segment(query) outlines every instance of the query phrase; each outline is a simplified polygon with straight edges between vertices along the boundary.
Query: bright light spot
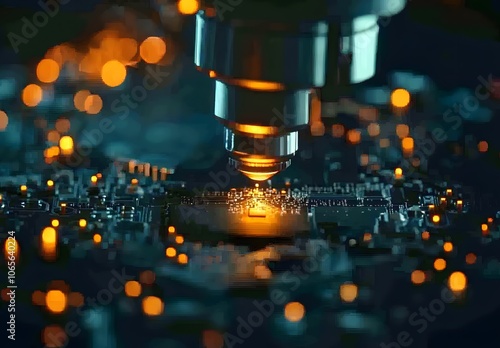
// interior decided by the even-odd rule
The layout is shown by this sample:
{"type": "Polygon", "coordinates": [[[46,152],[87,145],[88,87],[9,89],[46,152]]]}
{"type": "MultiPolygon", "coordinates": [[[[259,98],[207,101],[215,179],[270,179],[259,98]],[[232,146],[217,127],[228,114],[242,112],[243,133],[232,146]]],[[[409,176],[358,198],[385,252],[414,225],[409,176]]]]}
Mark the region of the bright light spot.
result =
{"type": "Polygon", "coordinates": [[[411,99],[410,94],[407,90],[403,89],[395,89],[392,93],[390,99],[391,99],[391,103],[394,107],[403,108],[409,105],[411,99]]]}
{"type": "Polygon", "coordinates": [[[51,221],[52,228],[53,227],[58,227],[60,224],[59,220],[55,219],[51,221]]]}
{"type": "Polygon", "coordinates": [[[446,264],[447,264],[445,260],[441,258],[439,258],[434,261],[434,266],[435,270],[440,271],[444,270],[446,268],[446,264]]]}
{"type": "Polygon", "coordinates": [[[428,240],[430,237],[430,233],[428,231],[424,231],[421,236],[422,238],[422,240],[428,240]]]}
{"type": "Polygon", "coordinates": [[[448,284],[449,288],[453,291],[459,292],[464,290],[467,286],[467,278],[464,273],[460,272],[456,271],[458,272],[453,272],[450,276],[448,280],[448,284]]]}
{"type": "Polygon", "coordinates": [[[55,244],[57,239],[57,234],[56,230],[52,227],[46,227],[42,232],[42,237],[41,235],[42,241],[43,243],[50,244],[55,244]]]}
{"type": "Polygon", "coordinates": [[[453,249],[453,244],[450,242],[445,242],[443,245],[443,250],[446,252],[451,252],[453,249]]]}
{"type": "Polygon", "coordinates": [[[198,11],[199,7],[199,1],[197,0],[179,0],[177,6],[179,13],[183,14],[184,15],[190,15],[194,14],[198,11]]]}
{"type": "Polygon", "coordinates": [[[177,253],[175,248],[171,247],[168,247],[166,250],[166,256],[169,257],[175,257],[177,253]]]}
{"type": "Polygon", "coordinates": [[[303,305],[301,303],[297,302],[291,302],[287,304],[286,305],[284,309],[284,315],[286,319],[287,320],[291,322],[297,322],[303,319],[303,318],[305,314],[305,309],[303,305]]]}
{"type": "Polygon", "coordinates": [[[43,91],[41,87],[35,84],[30,84],[25,87],[22,92],[22,100],[25,105],[29,107],[34,107],[38,105],[42,100],[43,96],[43,91]]]}
{"type": "Polygon", "coordinates": [[[8,118],[7,114],[4,111],[0,110],[0,131],[4,131],[7,128],[9,119],[8,118]]]}
{"type": "Polygon", "coordinates": [[[117,60],[111,60],[104,64],[101,70],[101,78],[104,84],[110,87],[116,87],[121,85],[125,81],[127,74],[126,67],[122,63],[117,60]]]}
{"type": "Polygon", "coordinates": [[[142,304],[143,313],[149,316],[157,316],[162,314],[164,309],[164,305],[161,299],[157,297],[153,296],[148,296],[143,299],[142,304]]]}
{"type": "Polygon", "coordinates": [[[36,70],[36,74],[40,82],[47,83],[52,83],[58,79],[60,73],[60,69],[59,65],[55,60],[51,59],[42,59],[38,64],[36,70]]]}
{"type": "Polygon", "coordinates": [[[97,95],[91,95],[87,96],[84,103],[84,109],[88,114],[95,115],[99,113],[102,110],[103,104],[101,97],[97,95]]]}
{"type": "Polygon", "coordinates": [[[85,104],[87,97],[91,95],[90,91],[86,90],[81,90],[76,93],[75,94],[73,100],[75,108],[79,111],[84,112],[86,111],[85,104]]]}
{"type": "Polygon", "coordinates": [[[176,236],[175,238],[175,242],[178,244],[183,244],[184,242],[184,237],[182,236],[176,236]]]}
{"type": "Polygon", "coordinates": [[[169,226],[168,229],[168,233],[175,233],[176,230],[174,226],[169,226]]]}
{"type": "Polygon", "coordinates": [[[91,176],[91,182],[95,184],[95,182],[96,184],[98,180],[97,176],[91,176]]]}
{"type": "Polygon", "coordinates": [[[59,141],[59,146],[63,154],[70,154],[72,153],[74,148],[74,144],[73,139],[69,136],[63,136],[59,141]]]}
{"type": "Polygon", "coordinates": [[[188,258],[186,254],[179,254],[178,257],[178,263],[181,264],[187,264],[188,262],[188,258]]]}
{"type": "Polygon", "coordinates": [[[403,174],[403,170],[400,168],[396,168],[394,171],[395,176],[402,176],[403,174]]]}
{"type": "Polygon", "coordinates": [[[141,285],[139,282],[135,281],[127,281],[125,285],[125,292],[128,297],[136,297],[140,296],[142,289],[141,285]]]}
{"type": "Polygon", "coordinates": [[[487,152],[488,150],[488,143],[486,141],[482,141],[478,143],[478,151],[481,152],[487,152]]]}
{"type": "Polygon", "coordinates": [[[340,297],[342,301],[347,302],[352,302],[357,298],[358,294],[358,288],[355,284],[349,283],[345,283],[340,286],[340,297]]]}
{"type": "Polygon", "coordinates": [[[99,243],[103,240],[102,239],[101,235],[97,234],[94,234],[93,239],[94,243],[98,244],[99,243]]]}
{"type": "Polygon", "coordinates": [[[49,187],[53,187],[54,185],[54,181],[52,180],[48,180],[47,183],[48,188],[49,187]]]}
{"type": "Polygon", "coordinates": [[[79,227],[84,228],[87,226],[87,221],[84,219],[80,219],[79,222],[79,227]]]}
{"type": "Polygon", "coordinates": [[[424,272],[420,270],[414,270],[411,275],[411,279],[412,283],[417,285],[421,284],[425,282],[426,277],[424,272]]]}
{"type": "Polygon", "coordinates": [[[141,44],[139,49],[141,58],[146,62],[151,64],[155,64],[159,62],[163,58],[166,53],[166,43],[162,38],[158,37],[147,37],[141,44]]]}
{"type": "Polygon", "coordinates": [[[45,298],[47,309],[54,313],[62,313],[66,308],[67,301],[66,294],[59,290],[50,290],[46,295],[46,300],[45,298]]]}
{"type": "Polygon", "coordinates": [[[433,215],[432,218],[432,222],[436,224],[440,222],[440,216],[438,215],[433,215]]]}

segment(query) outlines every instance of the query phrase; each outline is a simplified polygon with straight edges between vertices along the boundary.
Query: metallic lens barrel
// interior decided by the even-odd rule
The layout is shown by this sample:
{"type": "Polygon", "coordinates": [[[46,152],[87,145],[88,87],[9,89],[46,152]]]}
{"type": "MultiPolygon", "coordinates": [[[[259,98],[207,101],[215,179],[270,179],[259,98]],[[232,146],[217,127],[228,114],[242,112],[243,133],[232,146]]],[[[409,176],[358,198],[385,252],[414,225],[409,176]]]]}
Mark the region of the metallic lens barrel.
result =
{"type": "Polygon", "coordinates": [[[310,90],[323,88],[322,100],[336,98],[341,85],[361,82],[374,76],[378,29],[378,16],[395,14],[403,9],[406,0],[362,0],[343,2],[328,0],[316,1],[246,0],[236,1],[230,11],[214,5],[203,5],[196,18],[195,63],[199,69],[216,79],[215,104],[214,114],[226,128],[225,139],[226,150],[230,153],[230,162],[242,173],[254,180],[265,180],[288,167],[298,147],[298,132],[309,124],[310,102],[310,90]],[[349,57],[349,63],[341,67],[339,58],[343,55],[349,57]]]}

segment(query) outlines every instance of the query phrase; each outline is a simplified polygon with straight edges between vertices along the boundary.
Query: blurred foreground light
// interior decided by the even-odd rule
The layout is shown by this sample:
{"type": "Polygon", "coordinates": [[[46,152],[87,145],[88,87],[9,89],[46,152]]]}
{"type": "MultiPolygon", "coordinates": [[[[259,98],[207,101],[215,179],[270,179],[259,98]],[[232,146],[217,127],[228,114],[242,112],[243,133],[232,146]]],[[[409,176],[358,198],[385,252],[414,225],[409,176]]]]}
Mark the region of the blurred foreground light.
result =
{"type": "Polygon", "coordinates": [[[474,253],[470,253],[466,255],[465,260],[467,264],[471,265],[475,263],[477,259],[476,255],[474,253]]]}
{"type": "Polygon", "coordinates": [[[94,234],[93,238],[93,242],[96,244],[97,244],[101,243],[102,239],[101,235],[97,234],[94,234]]]}
{"type": "Polygon", "coordinates": [[[187,264],[188,262],[188,256],[185,254],[179,254],[178,257],[178,263],[181,264],[187,264]]]}
{"type": "Polygon", "coordinates": [[[61,348],[66,346],[68,342],[68,338],[65,331],[61,326],[57,325],[52,325],[45,327],[42,333],[42,341],[45,348],[61,348]]]}
{"type": "Polygon", "coordinates": [[[135,281],[127,281],[125,285],[125,292],[128,297],[136,297],[140,296],[142,290],[141,285],[139,282],[135,281]]]}
{"type": "Polygon", "coordinates": [[[76,92],[73,99],[74,104],[75,108],[79,111],[84,112],[86,111],[85,106],[85,102],[87,98],[87,97],[91,95],[90,91],[86,90],[81,90],[77,92],[76,92]]]}
{"type": "Polygon", "coordinates": [[[84,103],[84,110],[89,114],[94,115],[98,114],[101,110],[103,106],[103,103],[101,97],[97,95],[91,95],[87,96],[84,103]]]}
{"type": "Polygon", "coordinates": [[[87,221],[84,219],[80,219],[79,222],[79,227],[81,228],[85,228],[87,225],[87,221]]]}
{"type": "Polygon", "coordinates": [[[481,152],[487,152],[488,150],[488,143],[485,141],[480,141],[478,144],[478,151],[481,152]]]}
{"type": "Polygon", "coordinates": [[[155,273],[154,272],[150,270],[146,270],[141,273],[139,279],[141,283],[146,285],[150,285],[154,284],[156,277],[155,273]]]}
{"type": "Polygon", "coordinates": [[[455,292],[460,292],[464,290],[467,286],[467,278],[464,273],[457,271],[458,272],[453,272],[450,276],[448,280],[448,285],[450,289],[451,290],[455,292]]]}
{"type": "Polygon", "coordinates": [[[59,65],[55,60],[51,59],[42,59],[38,64],[36,70],[36,75],[40,82],[47,83],[52,83],[58,79],[60,73],[60,69],[59,65]]]}
{"type": "Polygon", "coordinates": [[[180,14],[187,15],[192,15],[194,14],[198,11],[199,7],[199,1],[197,0],[179,0],[177,4],[177,7],[180,14]]]}
{"type": "Polygon", "coordinates": [[[438,271],[441,271],[445,269],[446,267],[446,261],[444,259],[440,258],[439,258],[434,261],[434,269],[438,271]]]}
{"type": "Polygon", "coordinates": [[[54,185],[54,181],[52,180],[48,180],[46,184],[47,184],[47,187],[53,187],[54,185]]]}
{"type": "Polygon", "coordinates": [[[151,64],[155,64],[159,62],[165,56],[166,52],[166,43],[162,38],[158,37],[147,37],[141,44],[139,49],[141,58],[146,62],[151,64]]]}
{"type": "Polygon", "coordinates": [[[409,105],[410,101],[410,94],[407,90],[403,89],[395,89],[391,94],[391,95],[390,99],[391,103],[394,107],[403,108],[409,105]]]}
{"type": "Polygon", "coordinates": [[[61,153],[65,155],[71,155],[73,152],[74,148],[74,144],[73,139],[69,136],[63,136],[59,141],[59,146],[61,150],[61,153]]]}
{"type": "Polygon", "coordinates": [[[291,322],[297,322],[303,319],[303,318],[305,314],[305,309],[303,305],[301,303],[297,302],[291,302],[287,304],[286,304],[284,309],[284,313],[285,319],[291,322]]]}
{"type": "Polygon", "coordinates": [[[126,79],[127,73],[125,66],[120,61],[116,60],[111,60],[104,64],[101,70],[101,78],[104,84],[110,87],[116,87],[121,85],[126,79]]]}
{"type": "Polygon", "coordinates": [[[175,233],[176,230],[174,226],[169,226],[168,229],[168,233],[175,233]]]}
{"type": "Polygon", "coordinates": [[[57,234],[56,230],[52,227],[47,227],[42,231],[41,238],[43,243],[50,244],[55,244],[57,241],[57,234]]]}
{"type": "Polygon", "coordinates": [[[54,218],[51,222],[52,227],[58,227],[60,224],[59,220],[55,219],[54,218]]]}
{"type": "Polygon", "coordinates": [[[430,233],[428,231],[424,231],[421,236],[422,240],[428,240],[430,237],[430,233]]]}
{"type": "Polygon", "coordinates": [[[164,309],[164,305],[161,299],[157,297],[153,296],[148,296],[143,299],[142,304],[143,313],[149,316],[158,316],[162,314],[164,309]]]}
{"type": "Polygon", "coordinates": [[[443,245],[443,249],[445,252],[449,252],[453,251],[453,244],[450,242],[445,242],[443,245]]]}
{"type": "Polygon", "coordinates": [[[9,121],[7,114],[4,111],[0,110],[0,132],[5,131],[8,125],[8,121],[9,121]]]}
{"type": "Polygon", "coordinates": [[[64,312],[66,308],[67,303],[67,299],[66,294],[59,290],[51,290],[47,292],[45,301],[46,303],[47,309],[53,313],[57,313],[56,314],[64,312]]]}
{"type": "Polygon", "coordinates": [[[424,272],[420,270],[416,270],[412,272],[411,276],[411,280],[413,284],[419,285],[425,282],[426,277],[424,272]]]}
{"type": "Polygon", "coordinates": [[[349,283],[345,283],[340,286],[340,297],[342,301],[347,302],[352,302],[357,298],[358,294],[358,288],[355,284],[349,283]]]}
{"type": "Polygon", "coordinates": [[[169,257],[175,257],[177,253],[175,248],[171,247],[168,247],[166,250],[166,256],[169,257]]]}
{"type": "Polygon", "coordinates": [[[184,237],[182,236],[176,236],[175,238],[175,242],[178,244],[183,244],[184,242],[184,237]]]}
{"type": "Polygon", "coordinates": [[[433,215],[432,218],[432,222],[436,224],[440,222],[441,219],[439,215],[433,215]]]}
{"type": "Polygon", "coordinates": [[[34,107],[38,105],[42,101],[43,97],[43,91],[41,87],[35,84],[29,84],[23,89],[22,94],[22,100],[25,105],[29,107],[34,107]]]}

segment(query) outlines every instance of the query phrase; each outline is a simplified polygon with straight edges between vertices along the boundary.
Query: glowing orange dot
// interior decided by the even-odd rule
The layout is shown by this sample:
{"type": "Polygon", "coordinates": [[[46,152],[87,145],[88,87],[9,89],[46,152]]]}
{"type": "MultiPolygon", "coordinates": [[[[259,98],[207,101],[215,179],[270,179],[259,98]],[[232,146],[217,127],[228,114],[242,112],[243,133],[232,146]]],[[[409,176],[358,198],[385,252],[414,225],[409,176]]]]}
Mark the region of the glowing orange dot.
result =
{"type": "Polygon", "coordinates": [[[61,313],[66,309],[67,301],[66,294],[59,290],[51,290],[46,294],[46,298],[45,300],[48,311],[49,310],[54,313],[61,313]]]}
{"type": "Polygon", "coordinates": [[[414,142],[413,138],[409,137],[404,137],[406,138],[403,138],[401,143],[402,145],[403,150],[409,151],[413,150],[414,146],[414,142]]]}
{"type": "Polygon", "coordinates": [[[287,320],[291,322],[296,322],[301,321],[305,314],[305,309],[303,305],[301,303],[297,302],[291,302],[287,304],[286,305],[284,309],[284,315],[287,320]]]}
{"type": "Polygon", "coordinates": [[[58,79],[60,73],[60,69],[59,64],[55,60],[51,59],[42,59],[38,64],[36,69],[36,73],[39,80],[44,83],[52,83],[58,79]]]}
{"type": "Polygon", "coordinates": [[[488,143],[486,141],[482,141],[478,143],[478,151],[481,152],[486,152],[488,149],[488,143]]]}
{"type": "Polygon", "coordinates": [[[85,106],[85,102],[87,98],[87,97],[91,95],[90,91],[86,90],[81,90],[76,93],[75,94],[73,99],[74,105],[77,110],[82,112],[86,111],[85,106]]]}
{"type": "Polygon", "coordinates": [[[161,299],[157,297],[153,296],[148,296],[143,299],[142,304],[143,313],[149,316],[157,316],[162,314],[164,309],[164,305],[161,299]]]}
{"type": "Polygon", "coordinates": [[[487,224],[483,224],[481,225],[481,229],[483,232],[487,232],[488,230],[488,226],[487,224]]]}
{"type": "Polygon", "coordinates": [[[361,140],[361,135],[360,131],[356,130],[349,130],[347,134],[347,140],[352,144],[358,144],[361,140]]]}
{"type": "Polygon", "coordinates": [[[425,282],[426,277],[424,272],[420,270],[414,270],[411,275],[411,279],[412,283],[417,284],[421,284],[425,282]]]}
{"type": "Polygon", "coordinates": [[[411,100],[410,94],[407,90],[403,89],[395,89],[392,93],[390,98],[391,100],[391,104],[395,107],[401,108],[406,107],[410,102],[410,98],[411,100]]]}
{"type": "Polygon", "coordinates": [[[453,244],[450,242],[445,242],[443,245],[443,250],[446,252],[451,252],[453,249],[453,244]]]}
{"type": "Polygon", "coordinates": [[[184,237],[182,236],[176,236],[175,241],[178,244],[183,244],[184,242],[184,237]]]}
{"type": "Polygon", "coordinates": [[[101,97],[97,95],[89,95],[85,100],[84,104],[84,108],[87,113],[93,115],[97,114],[101,111],[103,104],[101,97]]]}
{"type": "Polygon", "coordinates": [[[4,131],[7,128],[9,120],[7,114],[3,111],[0,110],[0,131],[4,131]]]}
{"type": "Polygon", "coordinates": [[[175,233],[176,230],[174,226],[169,226],[168,229],[168,233],[175,233]]]}
{"type": "Polygon", "coordinates": [[[178,263],[181,264],[187,264],[188,262],[188,258],[186,254],[179,254],[178,259],[178,263]]]}
{"type": "Polygon", "coordinates": [[[136,281],[127,281],[125,285],[125,292],[128,297],[137,297],[141,294],[142,288],[140,283],[136,281]]]}
{"type": "Polygon", "coordinates": [[[421,236],[422,238],[422,240],[428,240],[430,237],[430,233],[428,231],[424,231],[421,236]]]}
{"type": "Polygon", "coordinates": [[[435,270],[440,271],[444,270],[446,268],[446,264],[447,264],[445,260],[441,258],[439,258],[435,260],[434,265],[435,270]]]}
{"type": "Polygon", "coordinates": [[[171,247],[168,247],[166,250],[166,256],[169,257],[175,257],[177,252],[176,252],[175,248],[171,247]]]}
{"type": "Polygon", "coordinates": [[[198,11],[199,7],[199,1],[197,0],[179,0],[177,6],[179,13],[186,15],[190,15],[194,14],[198,11]]]}
{"type": "Polygon", "coordinates": [[[26,86],[23,90],[22,95],[22,100],[25,105],[30,107],[34,107],[38,105],[42,100],[43,96],[43,91],[41,87],[35,84],[31,84],[26,86]]]}
{"type": "Polygon", "coordinates": [[[453,272],[450,276],[448,280],[448,284],[449,288],[453,291],[463,291],[467,286],[467,278],[464,273],[460,272],[453,272]]]}
{"type": "Polygon", "coordinates": [[[98,244],[99,243],[103,240],[102,239],[101,235],[97,234],[94,234],[93,239],[94,243],[98,244]]]}
{"type": "Polygon", "coordinates": [[[149,37],[144,40],[141,44],[139,49],[141,58],[146,62],[152,64],[158,63],[162,59],[166,53],[166,44],[164,40],[158,37],[149,37]]]}
{"type": "Polygon", "coordinates": [[[110,87],[116,87],[120,85],[125,81],[127,73],[125,66],[117,60],[111,60],[104,64],[101,70],[101,78],[104,83],[105,84],[110,87]]]}

